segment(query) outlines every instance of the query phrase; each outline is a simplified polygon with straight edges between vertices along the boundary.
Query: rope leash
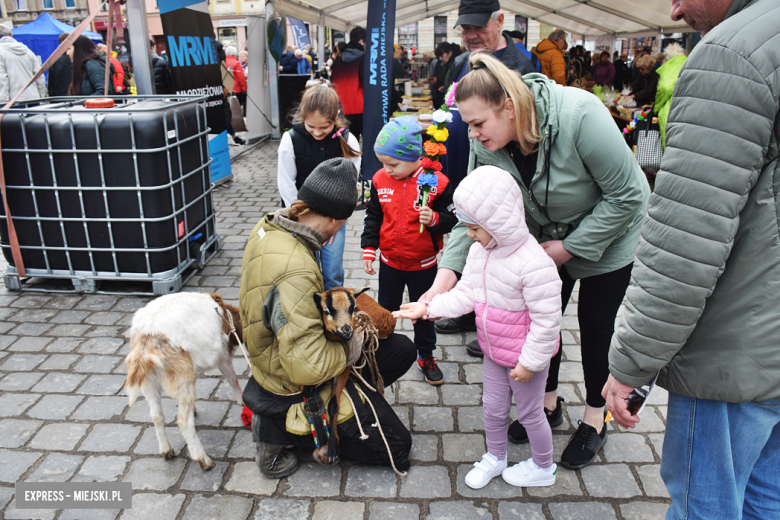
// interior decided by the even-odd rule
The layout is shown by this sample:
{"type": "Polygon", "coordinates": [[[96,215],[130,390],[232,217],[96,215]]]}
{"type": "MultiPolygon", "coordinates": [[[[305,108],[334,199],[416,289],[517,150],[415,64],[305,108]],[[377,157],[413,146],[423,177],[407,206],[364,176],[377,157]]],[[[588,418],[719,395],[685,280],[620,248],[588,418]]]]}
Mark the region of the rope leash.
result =
{"type": "MultiPolygon", "coordinates": [[[[392,467],[396,474],[402,476],[406,476],[409,474],[406,472],[401,472],[396,468],[392,454],[388,443],[384,433],[376,411],[371,401],[358,385],[355,385],[355,387],[358,391],[365,399],[371,408],[373,413],[376,420],[376,424],[386,448],[392,467]]],[[[357,423],[360,424],[359,417],[357,423]]]]}

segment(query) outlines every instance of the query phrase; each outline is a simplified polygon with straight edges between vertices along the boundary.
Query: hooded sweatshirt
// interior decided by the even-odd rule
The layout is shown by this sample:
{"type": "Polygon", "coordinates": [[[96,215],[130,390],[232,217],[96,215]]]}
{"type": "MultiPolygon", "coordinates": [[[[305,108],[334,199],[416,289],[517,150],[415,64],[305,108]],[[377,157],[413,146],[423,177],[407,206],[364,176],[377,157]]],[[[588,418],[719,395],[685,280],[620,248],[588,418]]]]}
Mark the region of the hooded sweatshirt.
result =
{"type": "Polygon", "coordinates": [[[357,115],[363,113],[363,104],[364,100],[363,93],[363,65],[365,52],[363,46],[358,43],[350,42],[332,65],[331,70],[331,80],[334,88],[339,96],[345,115],[357,115]]]}
{"type": "Polygon", "coordinates": [[[545,39],[538,44],[532,51],[536,54],[541,66],[541,73],[545,75],[550,79],[563,86],[566,86],[566,66],[563,52],[557,44],[549,39],[545,39]]]}
{"type": "MultiPolygon", "coordinates": [[[[3,106],[19,93],[41,66],[39,58],[27,47],[10,36],[5,36],[0,41],[0,102],[3,106]]],[[[46,97],[45,77],[41,75],[34,84],[21,95],[18,101],[23,101],[46,97]]]]}
{"type": "Polygon", "coordinates": [[[522,192],[509,172],[493,166],[481,166],[466,177],[455,191],[454,201],[458,214],[478,224],[493,237],[487,248],[475,242],[470,248],[461,279],[451,291],[433,298],[428,307],[428,315],[433,318],[442,317],[454,318],[475,310],[478,340],[484,354],[497,364],[507,367],[515,367],[518,362],[527,369],[536,372],[544,368],[558,349],[558,340],[561,321],[561,281],[554,263],[526,227],[522,192]]]}

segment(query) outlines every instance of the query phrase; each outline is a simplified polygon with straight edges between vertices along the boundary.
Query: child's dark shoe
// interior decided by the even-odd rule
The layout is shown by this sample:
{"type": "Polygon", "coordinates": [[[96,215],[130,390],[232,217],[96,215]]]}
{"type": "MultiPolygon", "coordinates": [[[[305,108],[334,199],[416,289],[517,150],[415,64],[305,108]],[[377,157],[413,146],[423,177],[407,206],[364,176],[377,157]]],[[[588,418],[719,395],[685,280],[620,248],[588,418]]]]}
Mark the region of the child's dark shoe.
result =
{"type": "Polygon", "coordinates": [[[443,383],[443,374],[437,365],[435,358],[431,355],[424,357],[418,355],[418,367],[422,372],[427,382],[432,385],[439,385],[443,383]]]}

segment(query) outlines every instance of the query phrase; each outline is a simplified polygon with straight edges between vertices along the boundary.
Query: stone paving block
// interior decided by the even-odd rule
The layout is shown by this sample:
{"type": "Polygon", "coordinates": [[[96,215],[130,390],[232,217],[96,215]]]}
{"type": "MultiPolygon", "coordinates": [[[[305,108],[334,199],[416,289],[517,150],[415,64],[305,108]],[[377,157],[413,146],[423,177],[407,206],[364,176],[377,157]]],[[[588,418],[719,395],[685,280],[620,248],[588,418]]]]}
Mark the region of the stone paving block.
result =
{"type": "Polygon", "coordinates": [[[438,457],[438,448],[439,440],[437,435],[424,435],[412,433],[412,447],[409,455],[410,460],[429,461],[435,461],[438,457]]]}
{"type": "Polygon", "coordinates": [[[10,334],[24,336],[41,336],[54,326],[53,324],[43,323],[24,323],[7,332],[10,334]]]}
{"type": "Polygon", "coordinates": [[[77,324],[82,323],[84,319],[88,317],[91,313],[89,311],[67,310],[63,310],[58,313],[48,321],[51,323],[60,324],[77,324]]]}
{"type": "Polygon", "coordinates": [[[468,472],[474,468],[473,464],[463,464],[458,466],[456,480],[456,492],[461,496],[471,498],[507,499],[518,498],[523,496],[522,488],[517,487],[507,484],[500,475],[492,479],[490,483],[481,489],[473,489],[465,484],[465,477],[468,472]]]}
{"type": "Polygon", "coordinates": [[[80,296],[59,295],[55,295],[44,305],[48,308],[59,309],[69,309],[71,308],[81,301],[82,297],[80,296]]]}
{"type": "MultiPolygon", "coordinates": [[[[0,351],[4,350],[11,344],[19,338],[15,336],[0,335],[0,351]]],[[[4,330],[1,332],[5,332],[4,330]]]]}
{"type": "Polygon", "coordinates": [[[49,520],[53,519],[57,511],[53,509],[42,509],[38,510],[22,509],[16,509],[15,504],[15,498],[5,511],[3,518],[6,520],[49,520]]]}
{"type": "MultiPolygon", "coordinates": [[[[109,326],[102,325],[98,326],[95,326],[85,334],[86,337],[91,338],[103,338],[107,339],[112,338],[117,338],[122,335],[123,331],[128,327],[122,326],[109,326]]],[[[120,355],[125,355],[129,352],[129,348],[126,352],[121,349],[113,353],[120,355]]],[[[124,346],[128,346],[126,342],[124,346]]]]}
{"type": "MultiPolygon", "coordinates": [[[[15,324],[14,323],[4,322],[0,322],[0,331],[4,334],[13,328],[14,328],[15,324]]],[[[8,338],[16,338],[16,336],[5,336],[8,338]]]]}
{"type": "MultiPolygon", "coordinates": [[[[145,306],[151,299],[146,298],[128,297],[119,300],[113,308],[114,311],[123,312],[132,312],[137,310],[145,306]]],[[[213,263],[214,259],[211,260],[213,263]]]]}
{"type": "Polygon", "coordinates": [[[412,465],[408,472],[408,476],[401,480],[401,484],[400,497],[407,498],[420,498],[429,499],[446,497],[450,497],[452,492],[448,469],[442,466],[418,466],[412,465]]]}
{"type": "Polygon", "coordinates": [[[34,391],[39,392],[71,393],[88,377],[85,375],[57,372],[50,372],[37,384],[33,388],[34,391]]]}
{"type": "Polygon", "coordinates": [[[74,307],[76,309],[80,309],[92,311],[104,311],[108,310],[117,302],[118,298],[113,296],[99,295],[88,295],[74,307]]]}
{"type": "Polygon", "coordinates": [[[74,482],[111,482],[116,481],[124,472],[127,465],[131,459],[129,456],[89,456],[72,480],[74,482]]]}
{"type": "Polygon", "coordinates": [[[603,449],[603,455],[608,462],[652,462],[655,460],[651,450],[643,436],[638,434],[626,433],[617,434],[610,433],[606,444],[603,449]]]}
{"type": "Polygon", "coordinates": [[[442,392],[443,401],[445,405],[456,406],[479,405],[482,397],[482,390],[480,386],[474,385],[455,385],[445,384],[440,387],[442,392]]]}
{"type": "Polygon", "coordinates": [[[80,360],[73,369],[76,372],[99,373],[110,373],[114,368],[116,366],[123,361],[123,358],[116,356],[94,355],[86,355],[80,360]]]}
{"type": "Polygon", "coordinates": [[[114,509],[69,509],[63,511],[58,520],[114,520],[122,510],[114,509]]]}
{"type": "Polygon", "coordinates": [[[567,503],[550,503],[548,506],[554,520],[616,520],[616,515],[613,507],[609,504],[593,502],[581,502],[573,503],[569,502],[567,503]]]}
{"type": "Polygon", "coordinates": [[[364,503],[358,502],[317,501],[315,505],[314,513],[311,520],[333,520],[358,519],[363,518],[365,507],[364,503]]]}
{"type": "Polygon", "coordinates": [[[79,355],[69,354],[53,354],[43,363],[37,367],[41,370],[67,370],[79,359],[79,355]]]}
{"type": "Polygon", "coordinates": [[[574,345],[568,345],[564,344],[562,348],[563,348],[565,361],[570,362],[582,362],[581,350],[581,346],[576,344],[574,345]]]}
{"type": "MultiPolygon", "coordinates": [[[[527,460],[532,456],[529,444],[515,444],[511,442],[508,442],[507,447],[508,459],[510,464],[522,461],[527,460]]],[[[556,434],[554,429],[553,432],[553,461],[559,461],[563,451],[568,444],[570,438],[570,434],[556,434]]]]}
{"type": "Polygon", "coordinates": [[[345,495],[349,497],[365,497],[394,498],[397,493],[397,480],[396,475],[392,468],[386,467],[354,465],[348,469],[348,473],[345,491],[345,495]]]}
{"type": "Polygon", "coordinates": [[[650,440],[653,447],[659,458],[659,460],[662,456],[663,444],[664,438],[664,434],[651,434],[646,436],[650,440]]]}
{"type": "Polygon", "coordinates": [[[182,458],[178,458],[166,460],[161,457],[155,457],[151,458],[144,458],[138,459],[132,462],[129,470],[122,480],[125,482],[131,482],[134,490],[152,490],[163,491],[174,485],[180,478],[187,462],[182,458]]]}
{"type": "Polygon", "coordinates": [[[482,456],[486,451],[485,437],[481,434],[442,434],[443,457],[445,461],[460,462],[473,462],[481,460],[482,456]]]}
{"type": "Polygon", "coordinates": [[[250,431],[246,429],[237,432],[233,441],[232,447],[228,453],[228,458],[254,459],[257,452],[257,447],[252,439],[252,435],[250,431]]]}
{"type": "Polygon", "coordinates": [[[222,427],[226,428],[231,427],[245,427],[245,426],[241,418],[241,414],[243,410],[243,406],[242,407],[235,403],[231,404],[226,417],[223,422],[222,427]]]}
{"type": "Polygon", "coordinates": [[[26,480],[28,482],[65,482],[73,475],[78,467],[82,462],[84,457],[76,455],[72,455],[59,453],[53,453],[46,456],[44,460],[26,480]]]}
{"type": "Polygon", "coordinates": [[[669,394],[667,390],[656,385],[651,393],[647,401],[648,405],[661,405],[666,406],[668,403],[668,396],[669,394]]]}
{"type": "Polygon", "coordinates": [[[197,414],[195,417],[195,425],[198,426],[206,425],[211,426],[219,426],[227,411],[231,403],[216,401],[196,401],[196,406],[197,414]]]}
{"type": "MultiPolygon", "coordinates": [[[[148,401],[144,398],[139,398],[128,411],[125,416],[125,421],[138,422],[148,424],[152,423],[148,401]]],[[[175,424],[178,408],[178,402],[169,398],[162,398],[162,404],[163,414],[166,424],[175,424]]],[[[126,404],[128,400],[123,397],[126,404]]]]}
{"type": "Polygon", "coordinates": [[[575,385],[566,383],[559,383],[557,391],[559,396],[564,398],[565,402],[564,407],[565,407],[569,404],[574,404],[584,402],[576,392],[575,385]]]}
{"type": "MultiPolygon", "coordinates": [[[[93,326],[82,324],[60,324],[55,326],[47,332],[47,336],[57,337],[58,339],[65,337],[82,336],[93,326]]],[[[47,350],[51,350],[48,347],[47,350]]]]}
{"type": "Polygon", "coordinates": [[[581,362],[561,362],[559,373],[559,380],[565,382],[574,382],[583,381],[584,377],[581,362]]]}
{"type": "Polygon", "coordinates": [[[477,363],[481,365],[482,361],[482,358],[472,356],[467,353],[465,346],[448,346],[443,348],[444,354],[441,360],[448,362],[477,363]]]}
{"type": "Polygon", "coordinates": [[[101,337],[99,338],[93,338],[88,340],[81,345],[78,350],[80,354],[114,354],[121,348],[125,341],[124,339],[107,337],[101,337]]]}
{"type": "Polygon", "coordinates": [[[465,379],[468,384],[479,384],[483,383],[483,370],[481,364],[465,364],[464,367],[465,379]]]}
{"type": "Polygon", "coordinates": [[[32,371],[37,366],[44,361],[47,356],[40,354],[12,354],[14,355],[8,356],[0,366],[0,370],[12,372],[23,372],[32,371]]]}
{"type": "Polygon", "coordinates": [[[88,397],[70,417],[73,420],[107,420],[121,414],[127,406],[128,401],[126,397],[116,396],[104,396],[100,397],[88,397]]]}
{"type": "Polygon", "coordinates": [[[452,431],[454,425],[451,407],[435,407],[413,406],[414,416],[413,427],[414,431],[452,431]]]}
{"type": "Polygon", "coordinates": [[[429,513],[425,520],[444,520],[489,519],[493,517],[487,508],[481,507],[476,507],[472,502],[458,501],[449,501],[445,502],[432,502],[430,505],[429,513]]]}
{"type": "Polygon", "coordinates": [[[42,452],[29,452],[0,449],[0,482],[13,484],[42,456],[42,452]]]}
{"type": "Polygon", "coordinates": [[[2,510],[10,501],[14,494],[14,488],[0,487],[0,510],[2,510]]]}
{"type": "MultiPolygon", "coordinates": [[[[299,465],[299,469],[286,479],[290,488],[285,492],[285,495],[292,496],[315,497],[329,497],[338,496],[341,477],[341,466],[324,467],[314,462],[304,462],[299,465]]],[[[259,470],[254,463],[238,463],[241,464],[252,464],[255,470],[259,475],[259,470]]]]}
{"type": "Polygon", "coordinates": [[[215,462],[215,467],[208,471],[204,471],[197,462],[191,461],[187,471],[183,480],[179,487],[180,489],[192,491],[214,492],[218,491],[221,486],[224,474],[230,465],[228,462],[215,462]]]}
{"type": "Polygon", "coordinates": [[[27,390],[41,379],[45,374],[38,372],[19,372],[17,373],[8,373],[0,382],[0,391],[22,391],[27,390]]]}
{"type": "Polygon", "coordinates": [[[529,503],[522,503],[501,501],[503,502],[499,502],[498,513],[498,520],[545,520],[541,504],[529,503]]]}
{"type": "Polygon", "coordinates": [[[172,495],[168,494],[144,493],[134,493],[133,498],[133,505],[132,509],[124,510],[122,516],[122,520],[130,520],[169,519],[176,518],[187,495],[181,494],[172,495]]]}
{"type": "Polygon", "coordinates": [[[43,337],[21,337],[7,348],[8,351],[13,352],[41,352],[47,345],[53,341],[53,338],[43,337]]]}
{"type": "MultiPolygon", "coordinates": [[[[255,461],[249,462],[240,462],[233,464],[233,473],[224,488],[228,491],[248,493],[255,495],[270,495],[275,493],[280,479],[270,479],[262,475],[255,461]]],[[[338,494],[338,489],[340,478],[340,468],[326,468],[317,466],[325,471],[314,474],[305,471],[309,476],[326,478],[333,477],[332,481],[328,483],[316,481],[304,483],[304,492],[299,494],[305,496],[305,485],[309,485],[313,491],[322,484],[322,488],[330,488],[335,483],[335,494],[338,494]]],[[[305,469],[303,463],[296,472],[287,479],[291,487],[287,494],[296,495],[291,492],[294,488],[291,482],[292,477],[305,469]]],[[[334,496],[321,494],[311,496],[334,496]]]]}
{"type": "MultiPolygon", "coordinates": [[[[530,487],[526,489],[530,496],[539,497],[549,497],[553,498],[559,496],[582,496],[583,494],[576,472],[564,467],[558,463],[555,485],[548,487],[530,487]]],[[[557,464],[560,460],[559,456],[553,459],[557,464]]]]}
{"type": "Polygon", "coordinates": [[[79,451],[96,452],[113,452],[126,453],[134,443],[142,427],[123,424],[96,424],[89,435],[81,444],[79,451]]]}
{"type": "Polygon", "coordinates": [[[196,399],[209,399],[214,390],[219,384],[221,380],[214,378],[199,378],[196,382],[196,399]]]}
{"type": "Polygon", "coordinates": [[[42,423],[41,421],[32,420],[4,419],[0,421],[0,447],[5,448],[17,448],[23,445],[38,429],[42,423]]]}
{"type": "Polygon", "coordinates": [[[12,307],[17,308],[40,308],[44,306],[52,297],[46,296],[34,296],[21,296],[11,303],[7,304],[12,307]]]}
{"type": "Polygon", "coordinates": [[[86,323],[96,325],[113,325],[120,319],[125,315],[119,312],[96,312],[91,314],[83,321],[86,323]]]}
{"type": "Polygon", "coordinates": [[[242,520],[247,518],[253,506],[253,501],[247,498],[234,496],[221,496],[217,495],[207,498],[202,495],[195,495],[184,513],[183,520],[242,520]]]}
{"type": "Polygon", "coordinates": [[[461,432],[467,432],[484,431],[484,423],[483,408],[478,406],[470,407],[466,407],[460,406],[457,413],[458,419],[458,430],[461,432]]]}
{"type": "Polygon", "coordinates": [[[309,516],[309,502],[304,500],[298,500],[269,498],[258,501],[258,507],[254,517],[255,520],[266,520],[270,519],[287,520],[307,520],[309,516]]]}
{"type": "Polygon", "coordinates": [[[52,395],[45,395],[37,404],[27,411],[28,416],[39,419],[52,420],[62,420],[68,417],[83,400],[83,396],[76,396],[51,394],[52,395]]]}
{"type": "Polygon", "coordinates": [[[640,466],[636,468],[638,474],[645,492],[648,496],[657,497],[669,498],[668,491],[660,475],[660,465],[650,465],[640,466]]]}
{"type": "Polygon", "coordinates": [[[213,458],[224,458],[226,453],[235,433],[233,430],[202,430],[197,431],[198,436],[203,447],[208,455],[213,458]]]}
{"type": "Polygon", "coordinates": [[[68,451],[73,450],[78,443],[85,434],[89,426],[88,424],[66,423],[55,423],[44,426],[31,441],[29,446],[34,449],[68,451]]]}
{"type": "Polygon", "coordinates": [[[45,350],[48,352],[66,353],[71,352],[77,348],[83,341],[83,339],[74,337],[59,337],[47,346],[45,350]]]}
{"type": "Polygon", "coordinates": [[[667,504],[663,504],[647,502],[636,502],[628,504],[620,505],[619,508],[622,515],[625,520],[662,520],[665,518],[667,510],[669,506],[667,504]]]}
{"type": "Polygon", "coordinates": [[[6,393],[1,395],[0,396],[0,417],[12,417],[21,415],[24,411],[36,402],[40,396],[39,394],[6,393]]]}
{"type": "Polygon", "coordinates": [[[378,502],[374,501],[369,504],[369,520],[418,520],[420,513],[420,507],[416,504],[393,502],[378,502]]]}
{"type": "MultiPolygon", "coordinates": [[[[154,426],[150,426],[145,429],[141,438],[132,452],[141,455],[146,455],[159,454],[159,445],[156,434],[156,430],[154,426]]],[[[186,444],[182,434],[178,427],[165,427],[166,435],[172,448],[177,455],[187,455],[182,452],[186,444]]]]}
{"type": "Polygon", "coordinates": [[[426,404],[438,404],[439,400],[439,396],[436,387],[423,382],[409,381],[401,381],[399,384],[399,390],[397,398],[399,403],[426,404]]]}
{"type": "Polygon", "coordinates": [[[581,470],[582,477],[589,495],[596,497],[613,498],[628,498],[642,494],[631,471],[627,465],[623,464],[613,464],[599,465],[593,464],[581,470]]]}
{"type": "Polygon", "coordinates": [[[121,390],[125,383],[126,377],[122,375],[93,375],[75,392],[79,394],[96,395],[114,395],[121,390]]]}
{"type": "Polygon", "coordinates": [[[658,406],[654,407],[658,410],[658,412],[665,422],[667,417],[667,406],[658,406]]]}
{"type": "Polygon", "coordinates": [[[655,412],[656,408],[648,405],[639,416],[640,421],[636,425],[634,428],[629,429],[620,427],[620,431],[625,432],[641,433],[658,432],[663,432],[665,429],[665,424],[658,414],[655,412]]]}
{"type": "MultiPolygon", "coordinates": [[[[230,385],[221,376],[217,378],[199,379],[198,384],[202,381],[213,381],[220,385],[215,394],[214,395],[214,399],[219,400],[231,401],[235,402],[235,395],[230,385]]],[[[238,382],[241,389],[245,388],[247,381],[246,379],[238,379],[238,382]]],[[[208,397],[199,395],[197,397],[205,399],[208,397]]],[[[241,358],[243,361],[243,356],[241,358]]]]}

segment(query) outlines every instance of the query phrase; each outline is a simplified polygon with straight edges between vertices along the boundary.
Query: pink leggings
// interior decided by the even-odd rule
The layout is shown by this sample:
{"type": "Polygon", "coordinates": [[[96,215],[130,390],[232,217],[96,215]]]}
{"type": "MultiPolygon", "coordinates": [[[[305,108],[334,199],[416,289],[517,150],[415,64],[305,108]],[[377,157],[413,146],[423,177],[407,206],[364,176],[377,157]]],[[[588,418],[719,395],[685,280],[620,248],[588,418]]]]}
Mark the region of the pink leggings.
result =
{"type": "Polygon", "coordinates": [[[543,410],[543,400],[549,365],[526,382],[515,382],[509,375],[511,369],[497,364],[485,356],[483,364],[483,410],[488,452],[501,460],[505,458],[507,451],[507,437],[511,399],[514,394],[519,421],[527,431],[534,463],[538,466],[547,468],[552,465],[553,444],[551,430],[543,410]]]}

